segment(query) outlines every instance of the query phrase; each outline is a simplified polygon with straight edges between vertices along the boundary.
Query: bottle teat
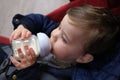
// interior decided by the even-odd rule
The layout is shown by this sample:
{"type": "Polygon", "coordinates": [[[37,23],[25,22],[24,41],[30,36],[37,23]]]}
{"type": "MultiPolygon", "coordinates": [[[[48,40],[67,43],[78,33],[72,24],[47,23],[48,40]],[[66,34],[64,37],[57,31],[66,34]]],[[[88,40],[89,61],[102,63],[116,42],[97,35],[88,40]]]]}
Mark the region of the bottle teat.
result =
{"type": "Polygon", "coordinates": [[[46,34],[42,33],[38,33],[37,35],[39,44],[40,46],[40,57],[43,57],[47,56],[50,52],[51,46],[49,38],[46,34]]]}

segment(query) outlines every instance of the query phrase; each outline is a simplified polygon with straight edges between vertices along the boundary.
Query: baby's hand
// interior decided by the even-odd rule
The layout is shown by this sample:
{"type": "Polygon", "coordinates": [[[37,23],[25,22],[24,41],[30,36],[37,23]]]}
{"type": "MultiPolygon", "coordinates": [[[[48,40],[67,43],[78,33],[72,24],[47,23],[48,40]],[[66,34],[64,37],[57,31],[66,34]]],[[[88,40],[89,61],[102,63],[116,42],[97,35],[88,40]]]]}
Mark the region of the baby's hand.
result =
{"type": "Polygon", "coordinates": [[[28,48],[28,46],[26,46],[24,47],[26,51],[25,56],[22,52],[21,49],[18,49],[18,53],[20,58],[20,61],[18,61],[13,57],[11,55],[10,59],[11,61],[15,66],[18,70],[20,70],[26,68],[32,65],[36,62],[37,58],[35,54],[33,49],[32,48],[28,48]]]}
{"type": "Polygon", "coordinates": [[[22,25],[19,25],[12,33],[10,37],[10,40],[14,40],[19,38],[20,36],[21,40],[23,40],[31,36],[31,32],[22,25]]]}

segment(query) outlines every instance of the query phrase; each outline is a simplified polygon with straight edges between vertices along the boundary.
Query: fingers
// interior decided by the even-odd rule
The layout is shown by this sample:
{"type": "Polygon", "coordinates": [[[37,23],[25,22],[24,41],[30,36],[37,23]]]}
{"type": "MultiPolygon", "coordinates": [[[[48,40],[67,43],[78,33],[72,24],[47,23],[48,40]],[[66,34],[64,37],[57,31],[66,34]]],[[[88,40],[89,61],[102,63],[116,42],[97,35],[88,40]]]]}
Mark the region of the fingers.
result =
{"type": "Polygon", "coordinates": [[[25,56],[20,48],[19,50],[18,48],[18,54],[20,58],[20,61],[18,61],[12,57],[10,57],[11,62],[13,63],[18,70],[23,69],[32,65],[35,63],[37,58],[35,54],[33,49],[28,47],[29,46],[24,46],[25,52],[25,56]]]}
{"type": "Polygon", "coordinates": [[[18,38],[18,36],[19,38],[21,34],[21,30],[22,30],[25,28],[21,25],[19,25],[12,33],[10,37],[11,41],[13,38],[14,40],[18,38]]]}
{"type": "Polygon", "coordinates": [[[17,61],[14,57],[11,56],[10,59],[11,61],[18,70],[22,69],[21,68],[21,63],[17,61]]]}
{"type": "Polygon", "coordinates": [[[20,36],[21,40],[23,40],[31,36],[31,32],[27,29],[23,27],[25,26],[22,25],[19,25],[18,28],[15,29],[12,33],[10,37],[10,40],[14,40],[19,38],[20,36]]]}
{"type": "Polygon", "coordinates": [[[24,64],[18,61],[13,57],[11,55],[10,59],[11,61],[17,69],[18,70],[25,69],[23,68],[30,67],[28,65],[24,65],[24,64]]]}
{"type": "Polygon", "coordinates": [[[31,36],[31,32],[26,29],[24,29],[21,33],[21,40],[23,40],[30,37],[31,36]]]}
{"type": "Polygon", "coordinates": [[[21,33],[16,30],[14,30],[11,35],[10,38],[10,40],[15,40],[20,37],[21,33]]]}
{"type": "Polygon", "coordinates": [[[33,64],[35,60],[36,61],[37,58],[33,49],[31,47],[29,50],[30,54],[27,55],[29,56],[28,60],[32,61],[33,64]]]}
{"type": "Polygon", "coordinates": [[[16,51],[18,51],[18,54],[21,60],[25,58],[25,55],[23,54],[21,49],[20,48],[16,51]]]}
{"type": "Polygon", "coordinates": [[[33,49],[31,48],[30,47],[30,52],[33,60],[37,60],[35,59],[37,58],[33,49]]]}
{"type": "Polygon", "coordinates": [[[32,48],[28,48],[28,46],[24,46],[25,52],[26,50],[26,55],[24,56],[28,56],[26,58],[27,61],[28,59],[28,62],[34,63],[35,62],[37,57],[36,56],[34,50],[32,48]]]}

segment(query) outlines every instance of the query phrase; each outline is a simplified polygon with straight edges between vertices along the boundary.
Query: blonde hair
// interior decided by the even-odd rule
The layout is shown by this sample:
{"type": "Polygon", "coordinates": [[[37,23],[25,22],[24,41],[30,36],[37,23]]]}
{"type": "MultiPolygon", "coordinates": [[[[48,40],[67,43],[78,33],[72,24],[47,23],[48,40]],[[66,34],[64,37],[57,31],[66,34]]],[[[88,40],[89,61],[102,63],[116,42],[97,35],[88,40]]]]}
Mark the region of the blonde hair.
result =
{"type": "Polygon", "coordinates": [[[94,54],[99,53],[104,51],[109,50],[112,48],[115,43],[116,34],[118,33],[119,29],[119,27],[118,27],[115,19],[113,15],[107,10],[101,7],[96,7],[89,5],[82,5],[84,6],[70,8],[67,12],[67,15],[68,13],[70,19],[72,20],[74,24],[71,24],[75,26],[79,26],[90,31],[91,35],[90,36],[91,39],[88,40],[89,43],[87,44],[86,51],[87,52],[94,54]]]}

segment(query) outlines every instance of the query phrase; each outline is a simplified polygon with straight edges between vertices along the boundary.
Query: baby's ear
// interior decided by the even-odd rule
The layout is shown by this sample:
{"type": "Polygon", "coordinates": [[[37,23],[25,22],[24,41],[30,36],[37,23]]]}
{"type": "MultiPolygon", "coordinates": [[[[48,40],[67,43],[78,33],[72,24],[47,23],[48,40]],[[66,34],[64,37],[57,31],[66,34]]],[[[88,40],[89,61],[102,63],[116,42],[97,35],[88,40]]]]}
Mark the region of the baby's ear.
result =
{"type": "Polygon", "coordinates": [[[76,62],[81,63],[88,63],[92,61],[93,61],[94,58],[91,54],[87,53],[87,54],[80,56],[76,59],[76,62]]]}

